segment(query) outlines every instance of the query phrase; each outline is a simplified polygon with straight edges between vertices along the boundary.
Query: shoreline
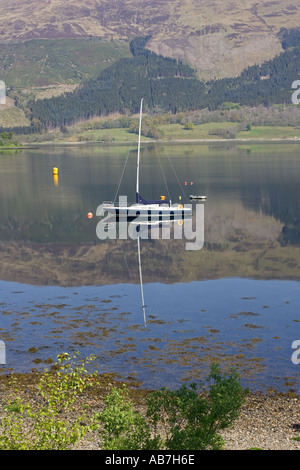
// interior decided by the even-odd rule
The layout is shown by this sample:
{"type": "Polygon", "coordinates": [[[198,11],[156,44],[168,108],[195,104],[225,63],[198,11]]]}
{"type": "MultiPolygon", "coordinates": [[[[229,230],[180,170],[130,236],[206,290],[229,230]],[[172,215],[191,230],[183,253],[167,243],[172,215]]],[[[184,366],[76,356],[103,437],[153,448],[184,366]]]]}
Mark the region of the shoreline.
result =
{"type": "MultiPolygon", "coordinates": [[[[214,144],[234,143],[239,144],[244,143],[248,144],[263,143],[267,144],[272,143],[300,143],[300,137],[296,137],[292,138],[274,138],[270,139],[266,138],[244,138],[236,139],[232,138],[226,139],[188,139],[156,140],[158,141],[150,140],[142,140],[141,144],[153,145],[160,144],[164,145],[185,144],[208,144],[214,143],[214,144]]],[[[80,142],[74,141],[47,141],[35,143],[23,143],[19,146],[11,147],[0,147],[0,150],[23,150],[34,149],[39,147],[72,146],[93,146],[101,144],[101,145],[106,147],[115,146],[131,146],[133,142],[123,141],[103,142],[105,141],[84,141],[80,142]]]]}
{"type": "MultiPolygon", "coordinates": [[[[294,439],[300,437],[300,396],[293,393],[275,392],[271,394],[262,392],[250,392],[246,397],[239,416],[234,422],[232,427],[220,432],[225,442],[223,450],[247,450],[251,449],[270,450],[300,450],[300,442],[294,439]]],[[[145,390],[142,384],[131,381],[122,381],[115,379],[114,374],[104,374],[97,377],[99,382],[79,395],[76,404],[76,408],[79,412],[83,409],[87,410],[89,416],[103,408],[104,398],[115,386],[121,387],[124,382],[127,386],[129,391],[129,396],[138,411],[142,413],[145,411],[145,399],[151,390],[145,390]]],[[[32,372],[12,375],[24,380],[18,386],[20,395],[33,404],[39,402],[40,398],[37,386],[40,372],[32,372]]],[[[77,450],[99,450],[98,439],[98,432],[91,432],[73,447],[77,450]]],[[[0,375],[0,399],[7,396],[10,375],[0,375]]],[[[67,419],[73,420],[71,414],[67,419]]]]}

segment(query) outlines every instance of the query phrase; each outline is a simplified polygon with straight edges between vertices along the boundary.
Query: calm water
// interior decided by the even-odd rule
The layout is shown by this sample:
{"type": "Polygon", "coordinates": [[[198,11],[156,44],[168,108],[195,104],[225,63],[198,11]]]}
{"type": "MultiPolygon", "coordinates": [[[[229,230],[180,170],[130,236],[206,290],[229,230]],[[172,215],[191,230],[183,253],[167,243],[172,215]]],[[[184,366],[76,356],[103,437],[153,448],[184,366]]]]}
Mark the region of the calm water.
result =
{"type": "Polygon", "coordinates": [[[204,205],[204,248],[194,251],[185,250],[185,240],[141,240],[141,251],[147,323],[144,327],[138,271],[137,245],[135,240],[99,240],[96,235],[96,208],[104,200],[117,200],[120,194],[134,202],[136,147],[130,147],[53,147],[0,153],[0,339],[6,343],[6,365],[1,368],[2,373],[12,370],[24,372],[44,368],[62,352],[80,351],[81,356],[96,354],[95,368],[100,372],[113,372],[122,378],[142,381],[146,387],[177,386],[183,381],[204,380],[212,362],[219,362],[222,368],[236,367],[244,384],[255,390],[295,390],[299,393],[299,366],[292,362],[292,342],[299,339],[300,273],[300,220],[299,213],[300,191],[300,147],[296,144],[260,144],[242,145],[229,143],[209,145],[147,146],[142,151],[141,192],[144,197],[155,198],[165,195],[174,201],[189,202],[189,194],[206,194],[208,198],[204,205]],[[54,180],[51,169],[59,166],[58,180],[54,180]],[[91,220],[86,217],[89,210],[95,215],[91,220]]]}

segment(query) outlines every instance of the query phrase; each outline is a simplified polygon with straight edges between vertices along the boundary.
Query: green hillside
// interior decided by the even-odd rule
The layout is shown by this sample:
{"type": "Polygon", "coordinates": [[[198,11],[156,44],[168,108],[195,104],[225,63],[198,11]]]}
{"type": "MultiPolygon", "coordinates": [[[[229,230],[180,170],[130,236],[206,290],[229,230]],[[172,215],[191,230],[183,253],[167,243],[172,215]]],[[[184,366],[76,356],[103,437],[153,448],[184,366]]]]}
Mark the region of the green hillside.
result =
{"type": "Polygon", "coordinates": [[[44,39],[30,40],[19,43],[0,43],[0,79],[5,82],[8,94],[12,99],[9,106],[0,105],[0,127],[30,126],[30,121],[25,115],[30,111],[26,108],[29,101],[57,96],[74,90],[82,81],[98,76],[103,70],[122,58],[131,56],[129,49],[129,43],[124,41],[112,41],[89,38],[64,38],[60,39],[44,39]]]}
{"type": "Polygon", "coordinates": [[[63,38],[61,39],[42,39],[30,40],[19,43],[0,43],[0,71],[1,79],[5,81],[8,88],[13,88],[19,90],[53,86],[53,85],[66,84],[76,85],[85,79],[98,76],[105,68],[111,65],[121,58],[130,56],[129,43],[124,41],[111,41],[89,38],[63,38]]]}

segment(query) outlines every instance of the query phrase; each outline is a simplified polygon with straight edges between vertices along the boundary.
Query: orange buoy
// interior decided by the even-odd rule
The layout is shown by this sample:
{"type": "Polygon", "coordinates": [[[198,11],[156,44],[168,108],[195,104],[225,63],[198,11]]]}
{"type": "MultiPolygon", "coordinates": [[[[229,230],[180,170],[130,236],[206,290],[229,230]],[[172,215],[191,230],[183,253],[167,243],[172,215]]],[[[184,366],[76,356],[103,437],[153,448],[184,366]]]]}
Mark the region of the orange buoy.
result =
{"type": "Polygon", "coordinates": [[[93,216],[92,212],[88,212],[87,216],[90,220],[93,216]]]}

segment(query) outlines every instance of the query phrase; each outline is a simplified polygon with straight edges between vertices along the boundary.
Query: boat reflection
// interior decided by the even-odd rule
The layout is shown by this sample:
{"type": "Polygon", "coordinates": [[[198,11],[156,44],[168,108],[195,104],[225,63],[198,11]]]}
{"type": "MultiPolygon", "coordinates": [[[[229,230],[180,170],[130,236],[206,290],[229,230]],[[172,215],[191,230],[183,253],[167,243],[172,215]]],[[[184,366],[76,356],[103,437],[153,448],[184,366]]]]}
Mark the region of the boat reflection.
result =
{"type": "Polygon", "coordinates": [[[144,293],[141,256],[141,239],[149,239],[153,238],[158,239],[161,233],[163,238],[170,238],[171,230],[172,225],[177,224],[181,227],[189,220],[192,221],[192,215],[187,215],[183,216],[173,214],[170,220],[170,214],[161,213],[160,215],[156,214],[152,217],[146,216],[140,216],[129,222],[127,217],[124,216],[122,222],[122,217],[118,217],[118,222],[115,217],[109,217],[105,219],[104,228],[109,236],[112,234],[114,239],[117,233],[124,232],[124,225],[125,227],[125,232],[131,234],[131,238],[136,238],[137,240],[138,261],[139,279],[141,294],[141,303],[143,316],[144,326],[147,327],[146,312],[146,307],[144,297],[144,293]]]}

